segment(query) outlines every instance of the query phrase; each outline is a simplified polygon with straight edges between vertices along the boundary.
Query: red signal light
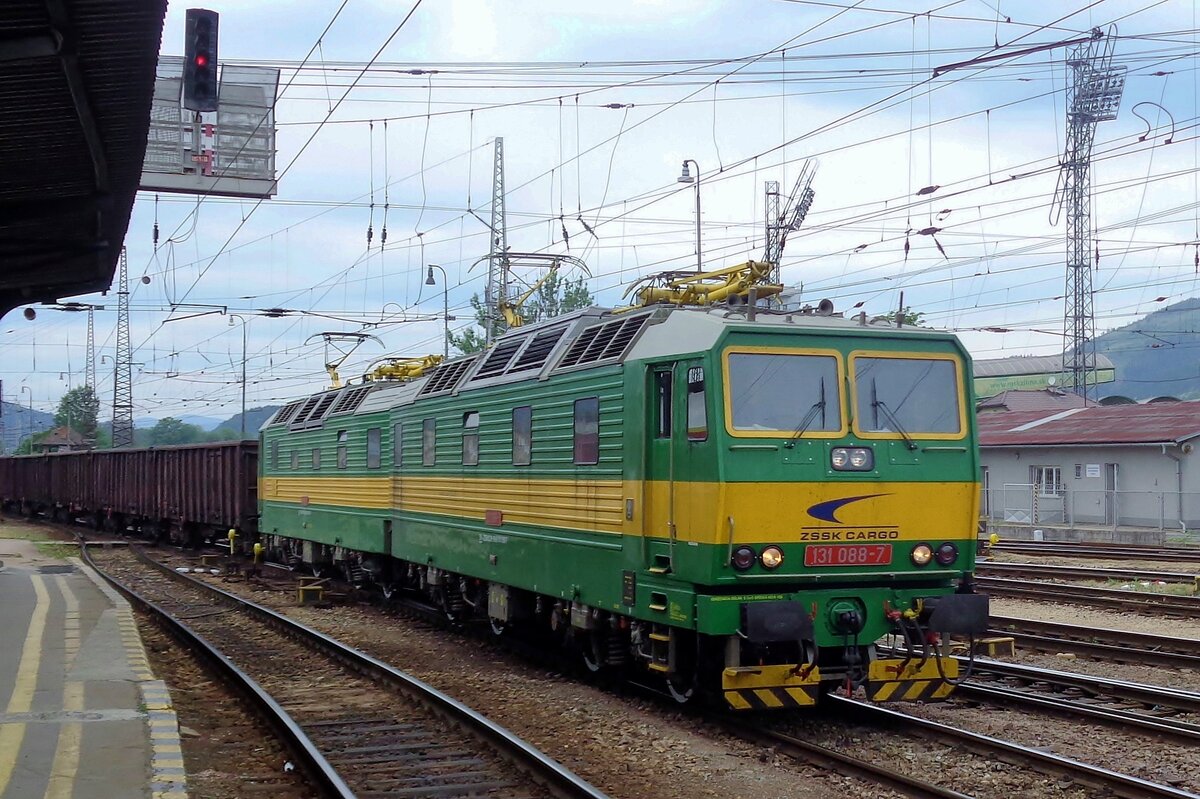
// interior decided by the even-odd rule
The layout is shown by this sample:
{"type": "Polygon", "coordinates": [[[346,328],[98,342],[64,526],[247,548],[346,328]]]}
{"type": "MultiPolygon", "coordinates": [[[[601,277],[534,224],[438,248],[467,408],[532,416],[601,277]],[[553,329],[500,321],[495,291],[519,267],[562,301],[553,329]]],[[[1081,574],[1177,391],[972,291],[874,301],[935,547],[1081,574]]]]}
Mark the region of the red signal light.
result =
{"type": "Polygon", "coordinates": [[[207,65],[208,59],[206,55],[201,54],[195,57],[195,64],[199,67],[203,67],[207,65]]]}

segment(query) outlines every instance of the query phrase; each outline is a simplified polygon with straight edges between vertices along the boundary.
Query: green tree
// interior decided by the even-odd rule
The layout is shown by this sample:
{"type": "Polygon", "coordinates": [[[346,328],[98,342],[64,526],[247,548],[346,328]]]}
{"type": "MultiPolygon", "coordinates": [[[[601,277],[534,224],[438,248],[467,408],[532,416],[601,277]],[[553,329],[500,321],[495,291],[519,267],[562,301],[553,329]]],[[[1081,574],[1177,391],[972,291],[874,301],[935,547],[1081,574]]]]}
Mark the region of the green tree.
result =
{"type": "MultiPolygon", "coordinates": [[[[910,306],[904,306],[899,312],[904,326],[922,326],[925,315],[924,312],[914,312],[910,306]]],[[[874,317],[875,320],[884,320],[895,323],[897,316],[897,311],[893,311],[886,314],[874,317]]]]}
{"type": "Polygon", "coordinates": [[[185,423],[175,417],[167,417],[158,421],[149,431],[149,437],[151,445],[166,445],[195,443],[204,439],[204,433],[199,427],[185,423]]]}
{"type": "MultiPolygon", "coordinates": [[[[519,310],[527,323],[548,319],[593,305],[594,299],[582,276],[572,279],[566,279],[556,272],[549,275],[519,310]]],[[[472,295],[471,302],[475,317],[476,326],[465,329],[462,333],[448,333],[449,344],[461,353],[466,354],[482,351],[486,345],[485,328],[487,314],[479,295],[472,295]]]]}
{"type": "Polygon", "coordinates": [[[100,405],[99,399],[91,386],[82,386],[70,390],[61,398],[55,413],[55,425],[59,427],[68,427],[84,436],[89,441],[95,441],[97,430],[97,421],[100,405]]]}
{"type": "Polygon", "coordinates": [[[14,454],[21,455],[32,454],[34,445],[48,437],[53,430],[46,430],[41,432],[28,436],[21,441],[14,454]]]}

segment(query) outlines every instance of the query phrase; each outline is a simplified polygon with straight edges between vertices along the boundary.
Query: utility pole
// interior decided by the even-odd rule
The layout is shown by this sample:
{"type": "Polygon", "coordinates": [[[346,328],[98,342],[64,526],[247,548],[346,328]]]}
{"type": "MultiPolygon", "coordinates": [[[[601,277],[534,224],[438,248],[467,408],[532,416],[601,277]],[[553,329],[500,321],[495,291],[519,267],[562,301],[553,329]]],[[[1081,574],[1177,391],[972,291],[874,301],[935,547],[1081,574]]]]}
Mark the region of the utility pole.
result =
{"type": "Polygon", "coordinates": [[[503,138],[498,136],[495,140],[491,216],[491,246],[488,259],[489,264],[485,292],[485,340],[489,345],[500,331],[503,316],[500,310],[502,304],[508,301],[508,284],[509,270],[507,236],[504,173],[503,138]]]}
{"type": "Polygon", "coordinates": [[[1051,210],[1051,222],[1055,224],[1064,207],[1066,211],[1066,267],[1063,366],[1063,384],[1087,400],[1095,379],[1095,327],[1092,280],[1093,234],[1090,169],[1093,144],[1097,122],[1116,119],[1125,81],[1126,66],[1112,67],[1112,60],[1115,43],[1115,27],[1105,36],[1097,27],[1088,41],[1076,44],[1068,50],[1067,63],[1072,72],[1066,89],[1067,137],[1057,188],[1051,210]]]}
{"type": "Polygon", "coordinates": [[[122,247],[120,257],[119,288],[118,295],[119,301],[116,340],[116,354],[114,366],[114,395],[112,440],[114,448],[132,447],[134,438],[132,413],[131,344],[130,337],[128,271],[126,249],[122,247]]]}

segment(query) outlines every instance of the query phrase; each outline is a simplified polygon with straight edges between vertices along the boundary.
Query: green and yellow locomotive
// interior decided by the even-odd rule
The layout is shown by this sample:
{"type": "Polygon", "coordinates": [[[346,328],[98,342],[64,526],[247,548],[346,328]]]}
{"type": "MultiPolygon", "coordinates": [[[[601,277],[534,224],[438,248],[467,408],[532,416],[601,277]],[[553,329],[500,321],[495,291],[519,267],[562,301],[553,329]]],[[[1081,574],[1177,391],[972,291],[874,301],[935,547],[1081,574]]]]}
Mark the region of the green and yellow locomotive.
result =
{"type": "Polygon", "coordinates": [[[862,687],[873,701],[944,698],[958,674],[956,661],[945,655],[944,635],[978,633],[986,627],[987,597],[973,593],[979,466],[971,405],[969,357],[953,335],[816,312],[768,313],[754,309],[653,306],[624,312],[591,309],[511,331],[483,353],[452,359],[408,380],[369,381],[317,394],[284,407],[261,430],[260,529],[269,547],[292,560],[378,584],[384,591],[420,590],[456,617],[487,617],[496,633],[516,625],[541,625],[580,650],[590,669],[642,669],[658,673],[681,702],[698,692],[721,693],[734,709],[813,705],[824,688],[862,687]],[[890,635],[901,653],[875,646],[890,635]]]}

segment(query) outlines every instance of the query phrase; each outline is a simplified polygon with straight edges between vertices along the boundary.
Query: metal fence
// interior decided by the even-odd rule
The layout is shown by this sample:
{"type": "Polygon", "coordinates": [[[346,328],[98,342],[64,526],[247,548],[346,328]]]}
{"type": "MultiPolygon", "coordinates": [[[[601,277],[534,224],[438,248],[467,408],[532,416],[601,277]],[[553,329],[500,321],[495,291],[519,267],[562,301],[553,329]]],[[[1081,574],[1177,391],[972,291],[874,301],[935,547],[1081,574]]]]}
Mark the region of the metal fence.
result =
{"type": "Polygon", "coordinates": [[[1019,525],[1033,525],[1040,524],[1097,527],[1139,527],[1170,531],[1200,530],[1200,492],[1104,490],[1065,490],[1059,493],[1046,493],[1043,486],[1025,483],[1004,485],[985,490],[982,497],[982,514],[992,522],[1019,525]]]}

